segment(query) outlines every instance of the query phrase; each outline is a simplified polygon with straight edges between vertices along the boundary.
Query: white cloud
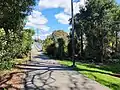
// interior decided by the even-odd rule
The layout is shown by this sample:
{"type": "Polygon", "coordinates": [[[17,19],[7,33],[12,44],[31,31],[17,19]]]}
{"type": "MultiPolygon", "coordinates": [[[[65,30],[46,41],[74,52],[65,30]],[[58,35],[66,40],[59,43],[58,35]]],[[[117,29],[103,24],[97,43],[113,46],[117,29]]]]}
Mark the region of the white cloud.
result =
{"type": "Polygon", "coordinates": [[[48,35],[49,37],[49,35],[53,33],[47,32],[45,33],[41,33],[38,35],[34,35],[33,37],[34,39],[38,39],[38,38],[42,40],[46,39],[48,35]]]}
{"type": "MultiPolygon", "coordinates": [[[[61,13],[59,13],[55,15],[55,17],[58,21],[59,23],[64,24],[68,24],[68,20],[70,19],[71,11],[71,0],[40,0],[39,5],[40,9],[56,8],[62,8],[65,10],[61,13]]],[[[74,14],[78,13],[79,11],[79,7],[84,7],[85,5],[86,0],[80,0],[80,2],[75,2],[73,3],[74,9],[74,14]]]]}
{"type": "MultiPolygon", "coordinates": [[[[39,5],[40,9],[44,9],[53,8],[63,8],[65,13],[70,14],[71,14],[71,0],[40,0],[39,5]]],[[[78,12],[79,10],[80,5],[81,6],[84,7],[85,5],[86,0],[80,0],[80,2],[74,2],[74,14],[78,12]]]]}
{"type": "Polygon", "coordinates": [[[32,27],[36,29],[48,31],[50,28],[51,27],[46,26],[47,22],[48,22],[47,18],[43,15],[42,14],[41,12],[33,10],[32,14],[29,16],[28,17],[28,22],[26,23],[26,27],[32,27]]]}
{"type": "Polygon", "coordinates": [[[40,37],[46,37],[50,35],[51,34],[42,34],[44,35],[40,35],[40,37]]]}
{"type": "Polygon", "coordinates": [[[71,0],[40,0],[39,5],[41,9],[54,8],[64,8],[69,7],[70,3],[69,1],[71,0]]]}
{"type": "Polygon", "coordinates": [[[69,21],[68,20],[70,19],[70,15],[68,15],[64,13],[58,13],[60,14],[56,14],[55,17],[58,21],[59,23],[64,24],[69,24],[69,21]]]}

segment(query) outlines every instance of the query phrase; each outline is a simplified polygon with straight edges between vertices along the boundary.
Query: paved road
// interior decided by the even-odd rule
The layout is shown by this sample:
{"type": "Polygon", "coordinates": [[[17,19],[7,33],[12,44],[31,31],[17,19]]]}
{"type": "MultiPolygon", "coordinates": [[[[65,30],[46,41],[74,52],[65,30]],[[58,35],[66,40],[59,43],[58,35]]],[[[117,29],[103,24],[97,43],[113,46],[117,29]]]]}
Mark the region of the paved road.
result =
{"type": "Polygon", "coordinates": [[[24,78],[24,89],[22,90],[109,90],[109,89],[101,85],[96,82],[89,79],[78,73],[78,72],[71,69],[67,67],[60,65],[57,61],[53,60],[50,59],[40,52],[39,51],[37,47],[37,50],[35,46],[33,46],[32,53],[32,60],[27,63],[29,64],[25,65],[21,65],[21,68],[25,70],[26,72],[26,74],[24,78]]]}

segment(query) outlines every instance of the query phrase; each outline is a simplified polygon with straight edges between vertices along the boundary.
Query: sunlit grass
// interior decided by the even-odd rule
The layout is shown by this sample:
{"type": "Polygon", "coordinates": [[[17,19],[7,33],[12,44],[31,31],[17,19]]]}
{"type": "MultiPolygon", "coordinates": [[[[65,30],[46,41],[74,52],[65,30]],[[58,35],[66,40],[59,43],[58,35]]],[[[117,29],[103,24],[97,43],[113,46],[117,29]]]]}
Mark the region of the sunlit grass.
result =
{"type": "MultiPolygon", "coordinates": [[[[107,86],[108,87],[112,90],[120,90],[120,78],[119,78],[109,75],[115,73],[120,73],[119,70],[120,72],[120,64],[116,65],[102,66],[97,66],[93,64],[88,64],[76,63],[77,68],[74,69],[80,72],[80,73],[89,78],[98,82],[103,85],[107,86]]],[[[67,66],[71,66],[72,64],[72,62],[70,61],[59,61],[60,63],[67,66]]]]}
{"type": "Polygon", "coordinates": [[[25,63],[29,60],[29,56],[19,59],[18,58],[12,61],[16,64],[21,64],[25,63]]]}

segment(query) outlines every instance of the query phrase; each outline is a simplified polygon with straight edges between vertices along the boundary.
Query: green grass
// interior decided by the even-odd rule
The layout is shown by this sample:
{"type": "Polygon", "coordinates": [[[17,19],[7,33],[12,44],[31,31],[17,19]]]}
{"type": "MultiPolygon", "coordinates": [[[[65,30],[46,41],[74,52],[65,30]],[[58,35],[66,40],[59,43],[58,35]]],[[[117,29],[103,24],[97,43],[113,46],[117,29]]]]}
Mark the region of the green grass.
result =
{"type": "MultiPolygon", "coordinates": [[[[85,76],[100,83],[100,84],[104,85],[108,87],[112,90],[120,90],[120,78],[119,78],[109,75],[115,73],[120,73],[120,64],[113,65],[109,65],[99,66],[92,64],[88,64],[78,63],[77,61],[76,66],[77,64],[77,68],[74,69],[78,71],[81,73],[85,76]]],[[[59,61],[61,65],[62,64],[67,66],[71,66],[72,64],[72,62],[68,61],[59,61]]]]}
{"type": "Polygon", "coordinates": [[[29,59],[28,55],[27,57],[22,58],[20,59],[16,59],[9,62],[5,61],[7,62],[1,64],[0,62],[0,77],[6,74],[8,74],[12,72],[21,71],[19,69],[15,68],[14,69],[15,64],[25,64],[29,59]]]}

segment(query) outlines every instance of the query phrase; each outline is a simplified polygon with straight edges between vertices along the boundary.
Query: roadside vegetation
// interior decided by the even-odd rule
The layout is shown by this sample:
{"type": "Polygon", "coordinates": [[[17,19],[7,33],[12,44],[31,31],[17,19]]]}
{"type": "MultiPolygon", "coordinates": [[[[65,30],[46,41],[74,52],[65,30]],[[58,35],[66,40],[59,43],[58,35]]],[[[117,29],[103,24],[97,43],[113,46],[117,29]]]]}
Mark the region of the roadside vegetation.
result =
{"type": "Polygon", "coordinates": [[[43,41],[43,46],[42,44],[43,48],[43,51],[47,54],[53,58],[57,58],[61,59],[67,55],[67,51],[68,39],[68,34],[62,30],[59,30],[55,31],[43,41]]]}
{"type": "Polygon", "coordinates": [[[29,51],[31,50],[31,46],[33,42],[32,37],[34,34],[34,30],[28,29],[24,29],[26,17],[29,15],[32,10],[32,6],[36,5],[34,0],[1,0],[0,3],[0,70],[7,70],[13,68],[15,64],[21,62],[17,60],[24,60],[24,58],[28,56],[29,51]]]}

